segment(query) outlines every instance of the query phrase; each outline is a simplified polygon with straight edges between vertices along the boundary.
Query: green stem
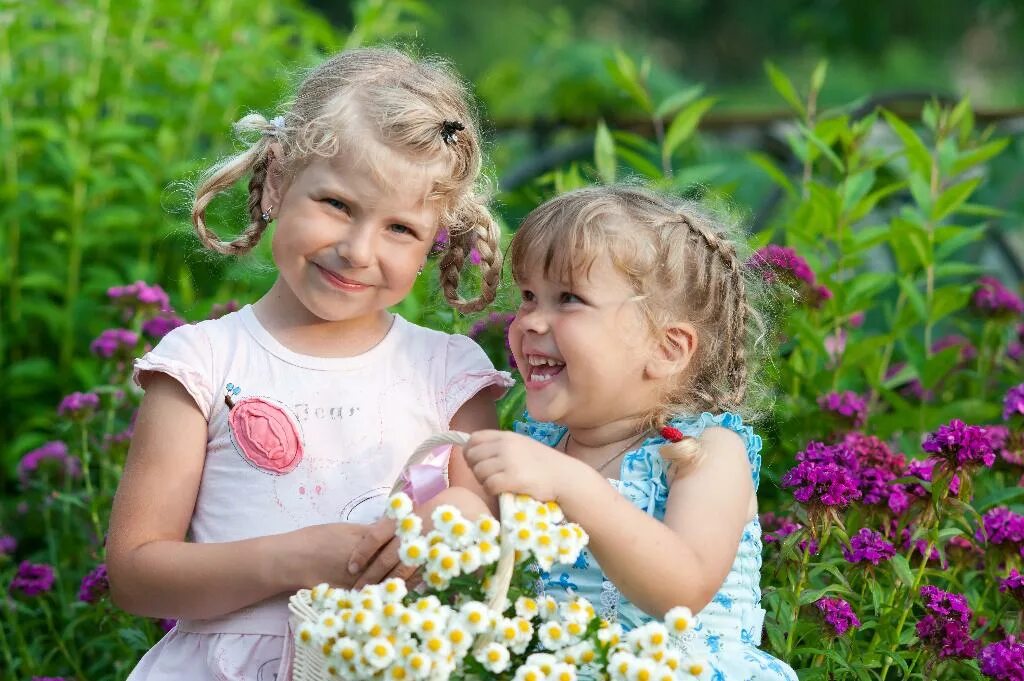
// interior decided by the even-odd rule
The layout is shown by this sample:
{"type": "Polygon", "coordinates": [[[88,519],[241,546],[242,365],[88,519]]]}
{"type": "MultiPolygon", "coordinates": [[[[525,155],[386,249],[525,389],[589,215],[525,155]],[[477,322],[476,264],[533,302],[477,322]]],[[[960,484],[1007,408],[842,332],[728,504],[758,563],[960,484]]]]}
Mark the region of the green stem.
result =
{"type": "MultiPolygon", "coordinates": [[[[10,132],[10,139],[5,135],[1,141],[4,149],[3,164],[5,181],[0,195],[7,202],[12,202],[16,199],[18,191],[18,146],[14,133],[14,118],[11,103],[14,95],[7,90],[13,83],[11,51],[9,39],[9,23],[4,23],[0,28],[0,87],[0,131],[10,132]]],[[[8,249],[7,274],[9,281],[9,296],[8,305],[10,320],[13,324],[20,321],[20,278],[18,274],[20,243],[20,220],[16,210],[8,220],[7,231],[8,249]]]]}
{"type": "Polygon", "coordinates": [[[90,516],[96,536],[97,542],[102,542],[103,534],[99,518],[97,504],[98,500],[92,484],[91,467],[91,451],[88,441],[88,428],[84,422],[80,422],[78,426],[80,430],[80,444],[82,452],[82,463],[86,492],[89,498],[89,506],[90,516]]]}
{"type": "MultiPolygon", "coordinates": [[[[2,650],[6,665],[11,674],[14,674],[16,669],[15,666],[14,657],[7,639],[6,628],[0,626],[0,647],[2,650]]],[[[1,607],[7,608],[8,606],[5,602],[1,607]]]]}
{"type": "Polygon", "coordinates": [[[37,671],[34,663],[36,658],[30,653],[23,633],[21,629],[19,620],[14,603],[5,602],[0,606],[5,612],[10,623],[10,628],[14,633],[17,641],[21,656],[21,660],[26,667],[28,677],[37,671]]]}
{"type": "MultiPolygon", "coordinates": [[[[935,540],[929,540],[929,542],[923,556],[912,586],[910,592],[911,595],[916,594],[925,571],[930,557],[931,552],[935,544],[935,540]]],[[[895,654],[895,648],[899,646],[901,634],[907,618],[911,609],[909,606],[904,608],[899,621],[895,632],[893,653],[895,654]]],[[[879,677],[881,681],[885,680],[887,672],[891,665],[892,657],[887,657],[886,661],[879,677]]]]}
{"type": "Polygon", "coordinates": [[[40,606],[44,613],[48,628],[56,644],[79,680],[84,681],[88,678],[83,672],[75,658],[70,653],[64,641],[64,637],[59,634],[55,626],[49,606],[45,600],[40,600],[40,606]]]}
{"type": "Polygon", "coordinates": [[[800,606],[800,597],[807,575],[807,565],[809,558],[810,541],[804,547],[800,570],[800,576],[794,593],[793,610],[790,625],[787,635],[785,652],[787,660],[794,646],[796,627],[800,606]]]}

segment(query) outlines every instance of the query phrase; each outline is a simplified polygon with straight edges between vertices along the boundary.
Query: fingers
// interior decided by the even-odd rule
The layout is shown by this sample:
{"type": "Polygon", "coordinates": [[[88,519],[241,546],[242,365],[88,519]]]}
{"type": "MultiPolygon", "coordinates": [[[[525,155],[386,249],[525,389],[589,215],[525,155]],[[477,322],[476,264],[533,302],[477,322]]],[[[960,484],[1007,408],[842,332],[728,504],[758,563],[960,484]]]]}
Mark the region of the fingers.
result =
{"type": "Polygon", "coordinates": [[[394,537],[395,525],[394,521],[385,518],[368,526],[366,531],[350,555],[348,566],[349,575],[359,575],[363,570],[394,537]]]}
{"type": "Polygon", "coordinates": [[[471,467],[472,473],[486,490],[486,480],[496,474],[501,472],[506,467],[499,457],[485,459],[471,467]]]}
{"type": "Polygon", "coordinates": [[[381,550],[358,578],[353,588],[357,589],[368,584],[377,584],[381,582],[401,564],[398,557],[399,540],[395,538],[385,546],[381,550]]]}

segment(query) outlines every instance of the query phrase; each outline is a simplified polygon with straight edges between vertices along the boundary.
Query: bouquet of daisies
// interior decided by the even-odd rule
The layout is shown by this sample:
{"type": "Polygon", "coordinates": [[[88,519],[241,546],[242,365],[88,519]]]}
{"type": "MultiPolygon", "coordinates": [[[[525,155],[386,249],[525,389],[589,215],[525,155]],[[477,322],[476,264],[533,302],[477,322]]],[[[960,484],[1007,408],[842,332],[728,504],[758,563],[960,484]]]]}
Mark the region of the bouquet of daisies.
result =
{"type": "Polygon", "coordinates": [[[683,640],[695,622],[689,610],[680,606],[668,612],[663,623],[651,622],[624,635],[620,627],[597,617],[591,604],[581,597],[560,604],[549,596],[538,595],[538,570],[548,570],[556,563],[573,564],[589,539],[578,524],[565,522],[559,507],[523,496],[501,495],[501,522],[488,515],[471,522],[454,506],[439,506],[432,513],[434,529],[424,535],[422,519],[413,513],[411,498],[402,492],[389,497],[386,513],[396,521],[402,562],[422,569],[423,583],[417,591],[410,591],[402,579],[392,579],[354,591],[322,585],[294,594],[290,603],[296,650],[292,674],[295,681],[331,679],[512,679],[516,681],[573,681],[578,678],[659,681],[706,678],[706,664],[685,654],[683,640]]]}

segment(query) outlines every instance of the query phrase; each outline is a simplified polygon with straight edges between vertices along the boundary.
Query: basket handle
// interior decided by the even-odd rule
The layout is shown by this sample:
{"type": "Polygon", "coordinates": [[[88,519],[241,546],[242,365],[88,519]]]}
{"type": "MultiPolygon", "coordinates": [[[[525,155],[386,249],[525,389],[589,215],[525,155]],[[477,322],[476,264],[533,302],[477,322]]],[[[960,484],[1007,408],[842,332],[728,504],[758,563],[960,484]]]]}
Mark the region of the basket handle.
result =
{"type": "MultiPolygon", "coordinates": [[[[488,599],[488,607],[496,613],[508,594],[515,563],[515,551],[506,529],[506,524],[502,522],[502,533],[499,557],[488,599]]],[[[449,431],[430,436],[419,445],[410,457],[401,475],[392,488],[392,494],[401,491],[407,482],[405,472],[413,466],[420,465],[437,447],[445,445],[464,446],[469,441],[470,435],[459,431],[449,431]]],[[[510,493],[502,493],[499,497],[500,520],[510,517],[514,512],[514,495],[510,493]]]]}

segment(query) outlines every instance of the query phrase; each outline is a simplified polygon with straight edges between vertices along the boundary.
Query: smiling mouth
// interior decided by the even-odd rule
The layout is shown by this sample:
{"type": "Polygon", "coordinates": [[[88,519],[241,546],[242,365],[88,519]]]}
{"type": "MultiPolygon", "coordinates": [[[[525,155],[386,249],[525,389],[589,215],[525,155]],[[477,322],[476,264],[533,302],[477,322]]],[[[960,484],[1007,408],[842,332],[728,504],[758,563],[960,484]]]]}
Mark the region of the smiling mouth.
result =
{"type": "Polygon", "coordinates": [[[565,367],[565,363],[559,360],[546,356],[527,354],[528,368],[525,378],[526,378],[527,387],[536,388],[542,387],[549,384],[555,377],[562,373],[565,367]]]}
{"type": "Polygon", "coordinates": [[[336,288],[347,291],[363,291],[370,287],[368,284],[345,278],[326,269],[319,265],[315,265],[325,280],[331,285],[336,288]]]}

